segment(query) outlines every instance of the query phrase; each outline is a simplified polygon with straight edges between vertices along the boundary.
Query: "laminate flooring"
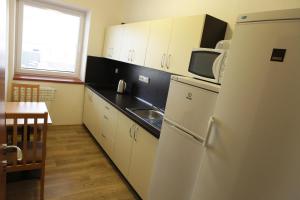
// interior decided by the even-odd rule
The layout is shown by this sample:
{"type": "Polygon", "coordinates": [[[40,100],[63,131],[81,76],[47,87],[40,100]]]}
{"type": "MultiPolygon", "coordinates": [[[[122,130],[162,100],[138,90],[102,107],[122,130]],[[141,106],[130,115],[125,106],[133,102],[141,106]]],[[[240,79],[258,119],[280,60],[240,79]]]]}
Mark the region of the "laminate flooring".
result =
{"type": "MultiPolygon", "coordinates": [[[[134,200],[138,198],[115,168],[89,133],[87,129],[83,126],[51,126],[48,128],[47,151],[45,185],[45,200],[134,200]]],[[[39,196],[39,179],[25,180],[7,183],[7,200],[37,200],[39,196]]]]}

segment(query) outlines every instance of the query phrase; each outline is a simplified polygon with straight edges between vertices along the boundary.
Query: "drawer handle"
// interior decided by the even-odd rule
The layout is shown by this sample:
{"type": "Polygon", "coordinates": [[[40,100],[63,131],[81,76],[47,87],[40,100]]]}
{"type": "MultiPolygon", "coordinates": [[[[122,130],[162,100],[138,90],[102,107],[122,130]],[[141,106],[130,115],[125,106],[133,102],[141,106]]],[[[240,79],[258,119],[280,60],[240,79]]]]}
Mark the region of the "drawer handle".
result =
{"type": "Polygon", "coordinates": [[[104,107],[108,110],[111,109],[107,106],[104,107]]]}
{"type": "Polygon", "coordinates": [[[108,118],[105,114],[104,117],[104,119],[108,120],[108,118]]]}
{"type": "Polygon", "coordinates": [[[107,137],[103,134],[100,135],[104,138],[105,138],[107,137]]]}

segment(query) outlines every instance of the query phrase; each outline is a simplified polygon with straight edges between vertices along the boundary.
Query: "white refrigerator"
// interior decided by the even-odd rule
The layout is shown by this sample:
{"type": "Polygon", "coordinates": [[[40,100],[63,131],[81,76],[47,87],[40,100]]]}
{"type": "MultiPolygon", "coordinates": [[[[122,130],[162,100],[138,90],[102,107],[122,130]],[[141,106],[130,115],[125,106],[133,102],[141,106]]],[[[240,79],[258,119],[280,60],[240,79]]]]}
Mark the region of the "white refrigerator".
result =
{"type": "Polygon", "coordinates": [[[223,83],[218,98],[213,116],[215,120],[210,135],[208,147],[204,149],[195,188],[191,200],[300,200],[300,64],[300,9],[290,10],[276,11],[243,15],[239,17],[234,33],[228,57],[228,61],[223,83]]]}
{"type": "Polygon", "coordinates": [[[199,169],[202,152],[204,148],[204,143],[207,132],[208,123],[213,121],[209,119],[212,116],[220,87],[219,85],[214,84],[186,77],[172,76],[171,79],[163,125],[162,126],[154,169],[149,191],[149,200],[189,200],[191,196],[199,169]]]}

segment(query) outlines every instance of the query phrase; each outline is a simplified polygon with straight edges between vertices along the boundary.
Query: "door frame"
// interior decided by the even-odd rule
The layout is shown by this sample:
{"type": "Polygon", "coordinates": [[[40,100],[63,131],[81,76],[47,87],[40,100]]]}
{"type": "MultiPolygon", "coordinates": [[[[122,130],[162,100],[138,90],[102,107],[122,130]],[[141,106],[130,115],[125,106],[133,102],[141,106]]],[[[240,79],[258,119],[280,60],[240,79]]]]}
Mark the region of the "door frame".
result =
{"type": "Polygon", "coordinates": [[[5,154],[4,150],[1,145],[6,143],[6,139],[5,116],[5,102],[6,80],[6,75],[5,71],[8,65],[8,20],[7,22],[8,16],[8,7],[9,1],[7,0],[0,0],[0,55],[0,200],[5,200],[6,196],[6,163],[2,161],[6,161],[5,154]]]}

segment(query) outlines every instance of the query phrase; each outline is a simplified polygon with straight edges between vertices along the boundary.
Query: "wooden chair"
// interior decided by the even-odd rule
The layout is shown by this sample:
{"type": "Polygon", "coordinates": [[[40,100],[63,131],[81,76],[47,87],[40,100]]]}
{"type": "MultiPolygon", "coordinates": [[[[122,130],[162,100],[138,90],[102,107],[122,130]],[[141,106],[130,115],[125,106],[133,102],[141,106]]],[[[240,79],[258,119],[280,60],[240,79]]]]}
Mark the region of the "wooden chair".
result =
{"type": "Polygon", "coordinates": [[[44,188],[45,166],[46,153],[47,131],[47,125],[48,113],[38,114],[11,114],[6,113],[6,121],[13,120],[13,136],[12,143],[7,145],[13,145],[19,147],[23,153],[23,157],[21,161],[18,161],[16,152],[7,152],[8,161],[7,168],[7,172],[15,172],[22,171],[35,170],[39,169],[41,171],[40,184],[40,199],[43,200],[44,196],[44,188]],[[27,136],[33,133],[33,138],[27,136]],[[37,137],[40,133],[41,138],[37,137]],[[21,140],[17,139],[20,137],[22,138],[21,140]],[[22,121],[22,123],[19,122],[22,121]]]}
{"type": "Polygon", "coordinates": [[[40,85],[28,84],[23,84],[13,83],[12,86],[11,98],[13,102],[39,102],[40,85]]]}

